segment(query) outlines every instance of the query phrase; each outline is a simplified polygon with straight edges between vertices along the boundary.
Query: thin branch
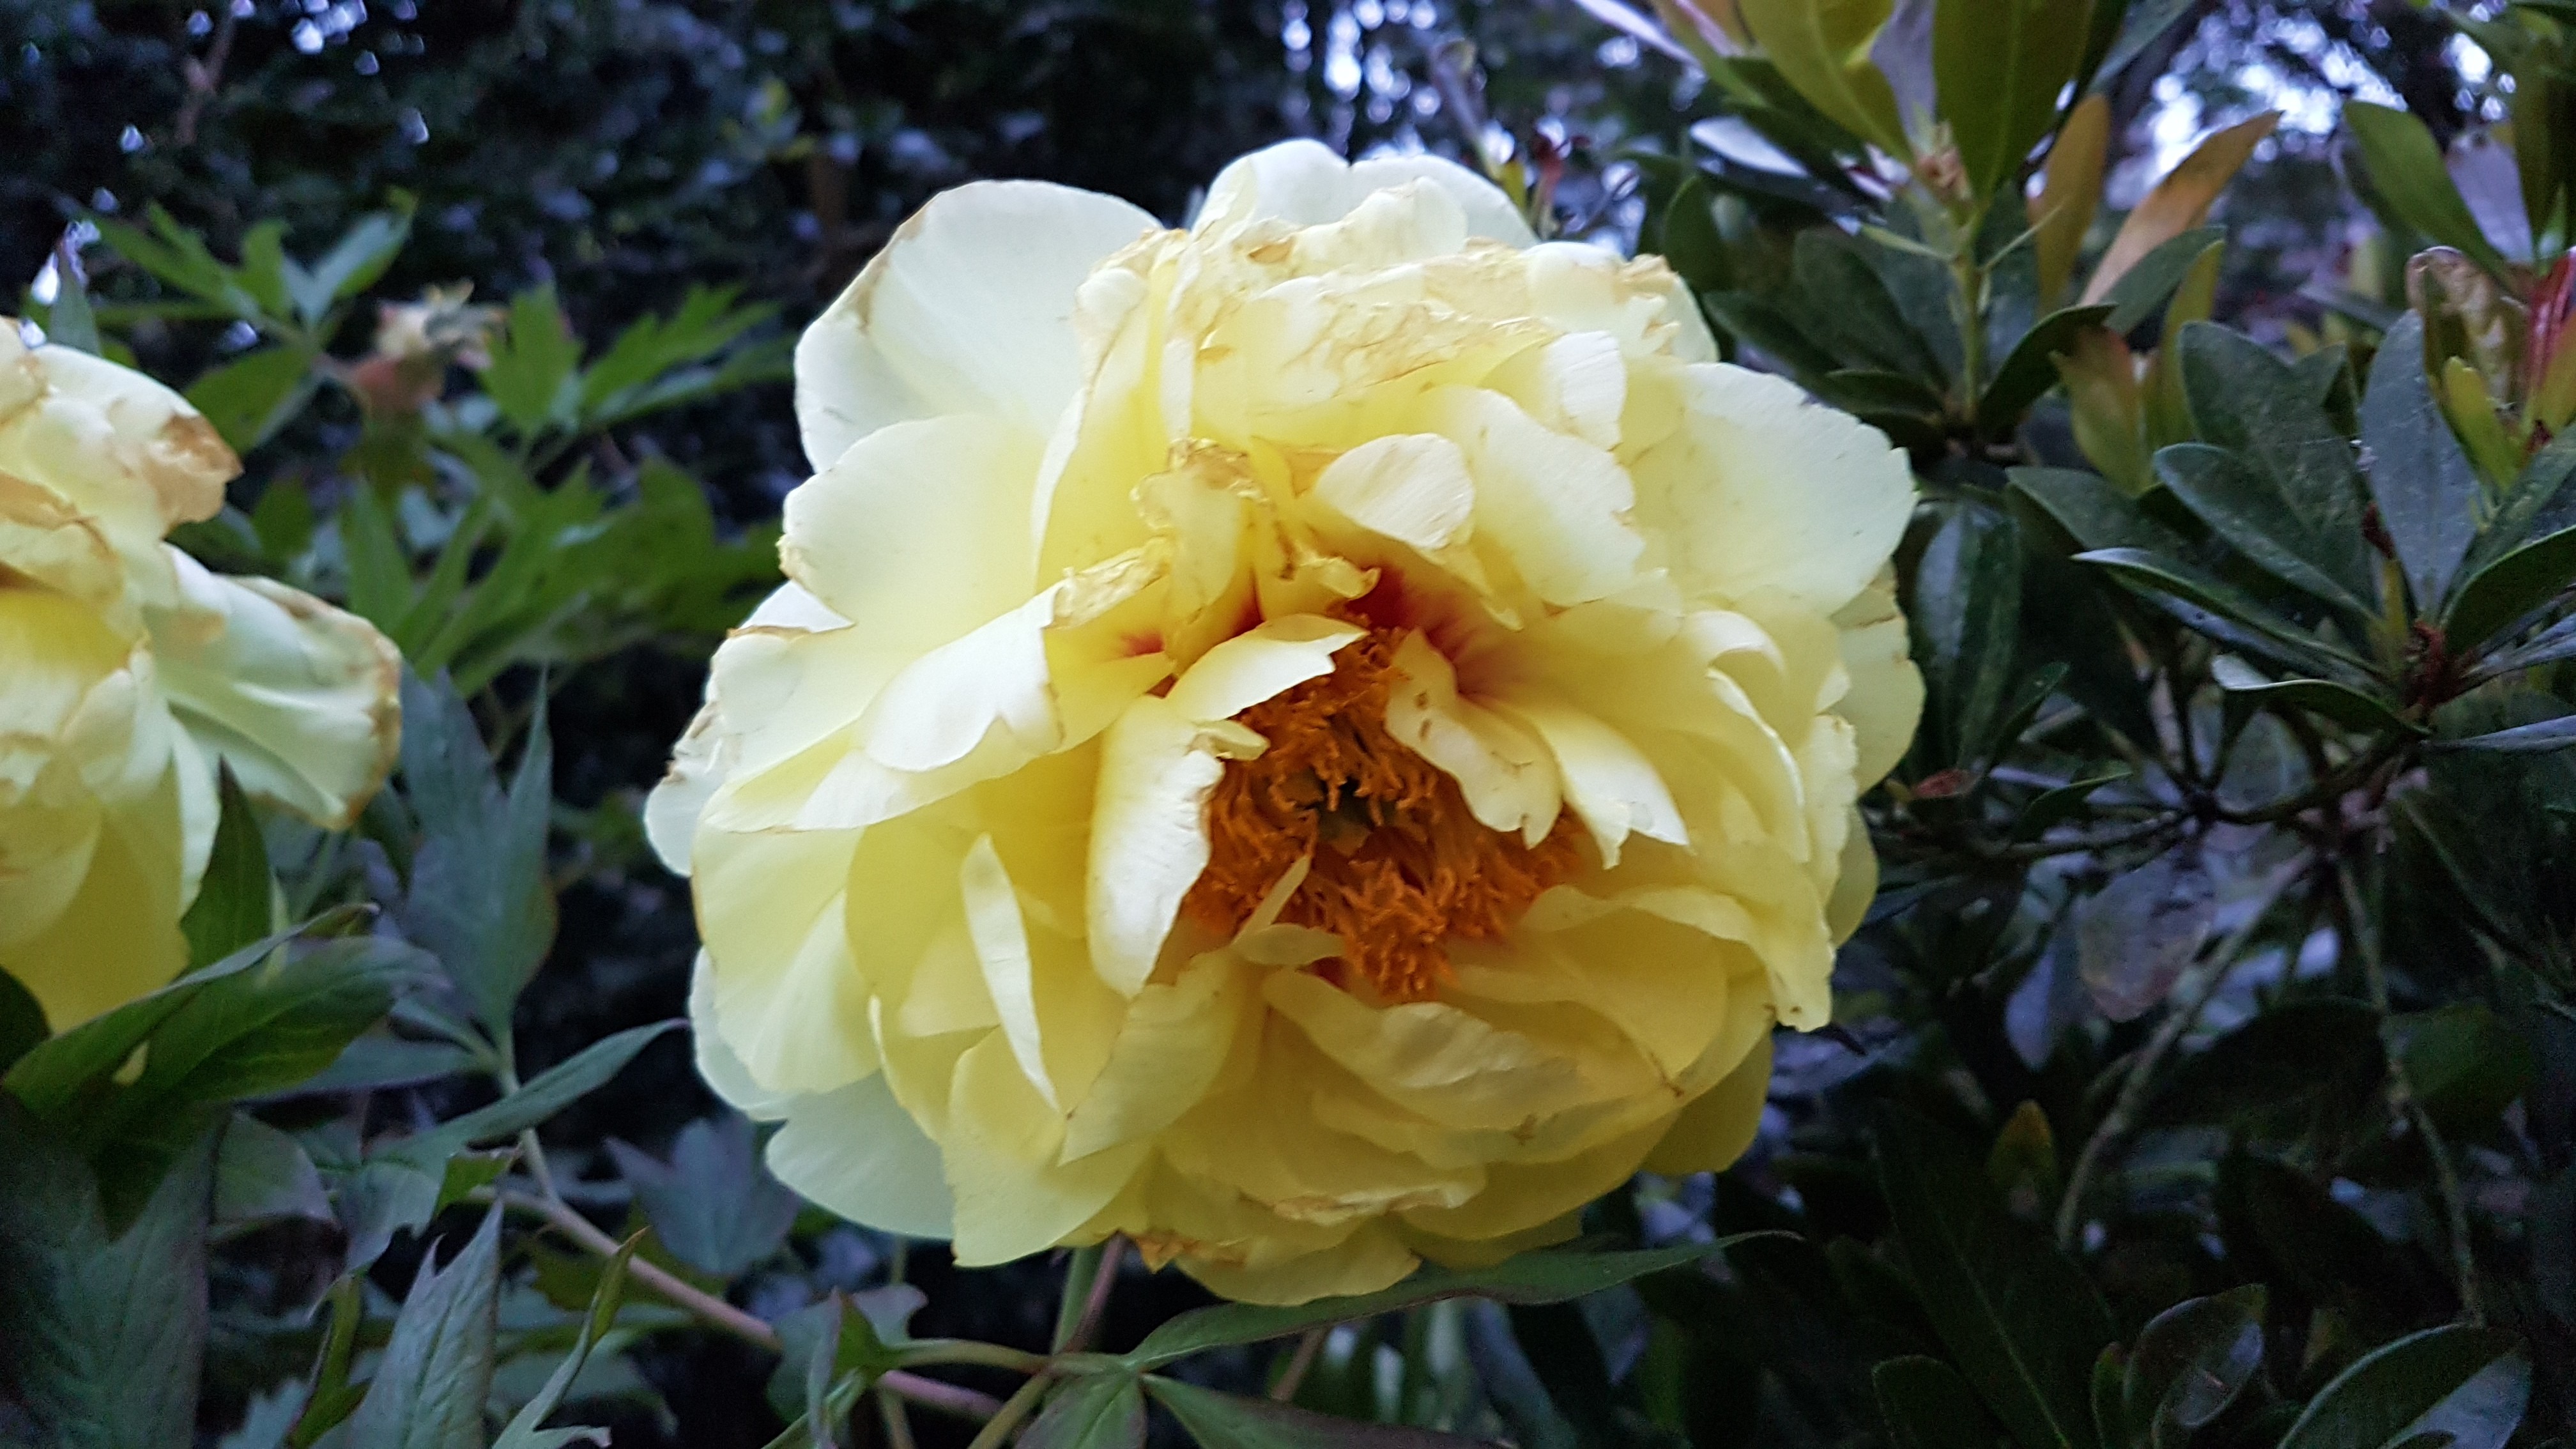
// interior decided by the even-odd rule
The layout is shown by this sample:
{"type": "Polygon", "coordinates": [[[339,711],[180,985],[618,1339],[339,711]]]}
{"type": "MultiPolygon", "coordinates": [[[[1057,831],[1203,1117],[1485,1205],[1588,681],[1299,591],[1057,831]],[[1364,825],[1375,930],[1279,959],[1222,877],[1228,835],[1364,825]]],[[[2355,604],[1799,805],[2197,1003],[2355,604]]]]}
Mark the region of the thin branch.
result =
{"type": "Polygon", "coordinates": [[[2419,1133],[2434,1170],[2437,1193],[2443,1205],[2456,1280],[2464,1316],[2471,1324],[2483,1324],[2484,1318],[2466,1199],[2444,1138],[2413,1087],[2391,1024],[2391,998],[2386,970],[2375,934],[2367,927],[2368,916],[2351,861],[2339,858],[2335,867],[2346,937],[2359,957],[2374,1010],[2378,1013],[2387,1066],[2387,1099],[2392,1113],[2419,1133]]]}
{"type": "Polygon", "coordinates": [[[1052,1383],[1051,1374],[1041,1373],[1026,1381],[1008,1400],[1001,1404],[970,1443],[969,1449],[999,1449],[1008,1442],[1021,1423],[1034,1411],[1052,1383]]]}
{"type": "Polygon", "coordinates": [[[2055,1233],[2061,1247],[2074,1248],[2082,1224],[2084,1202],[2092,1183],[2121,1139],[2129,1132],[2150,1096],[2157,1069],[2197,1020],[2271,913],[2273,905],[2302,870],[2296,866],[2276,871],[2264,885],[2253,913],[2244,924],[2207,957],[2190,967],[2169,997],[2169,1009],[2146,1045],[2135,1054],[2117,1099],[2086,1142],[2071,1173],[2056,1216],[2055,1233]]]}
{"type": "MultiPolygon", "coordinates": [[[[629,1272],[636,1280],[720,1330],[775,1353],[784,1351],[776,1331],[765,1321],[690,1284],[641,1257],[630,1260],[629,1272]]],[[[988,1394],[895,1369],[879,1377],[879,1388],[916,1403],[966,1417],[991,1418],[1006,1406],[988,1394]]],[[[595,1255],[613,1256],[621,1245],[567,1203],[515,1193],[493,1194],[503,1206],[538,1216],[595,1255]]]]}
{"type": "Polygon", "coordinates": [[[1278,1381],[1271,1387],[1269,1396],[1274,1402],[1287,1403],[1293,1401],[1305,1377],[1318,1357],[1329,1333],[1329,1328],[1317,1327],[1306,1331],[1300,1338],[1278,1381]]]}
{"type": "Polygon", "coordinates": [[[1067,1340],[1057,1346],[1057,1353],[1081,1352],[1090,1346],[1099,1328],[1119,1270],[1125,1239],[1120,1236],[1112,1236],[1102,1245],[1080,1314],[1067,1340]]]}
{"type": "Polygon", "coordinates": [[[881,1387],[875,1394],[889,1449],[915,1449],[915,1444],[904,1402],[900,1396],[881,1387]]]}

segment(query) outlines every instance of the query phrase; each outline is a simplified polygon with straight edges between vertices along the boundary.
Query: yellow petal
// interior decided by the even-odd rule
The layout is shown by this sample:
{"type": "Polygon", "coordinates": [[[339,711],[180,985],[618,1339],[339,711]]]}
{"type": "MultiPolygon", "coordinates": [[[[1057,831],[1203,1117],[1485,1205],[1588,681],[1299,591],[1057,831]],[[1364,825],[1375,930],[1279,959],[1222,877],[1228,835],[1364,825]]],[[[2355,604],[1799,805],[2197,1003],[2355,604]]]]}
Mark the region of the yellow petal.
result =
{"type": "Polygon", "coordinates": [[[895,1099],[884,1075],[871,1075],[828,1093],[794,1098],[784,1124],[766,1147],[766,1163],[780,1181],[808,1199],[854,1222],[886,1232],[924,1239],[946,1239],[953,1231],[955,1209],[945,1180],[940,1150],[895,1099]]]}
{"type": "Polygon", "coordinates": [[[714,968],[716,1014],[726,1041],[762,1088],[808,1093],[833,1090],[876,1069],[876,1058],[866,1013],[867,983],[852,958],[847,913],[855,837],[845,832],[740,835],[711,832],[700,837],[696,852],[700,929],[714,968]]]}
{"type": "Polygon", "coordinates": [[[1120,1144],[1148,1139],[1173,1124],[1198,1103],[1218,1079],[1249,1022],[1255,998],[1253,969],[1230,953],[1214,952],[1199,956],[1168,984],[1147,984],[1135,996],[1102,1072],[1068,1118],[1061,1158],[1068,1162],[1120,1144]]]}
{"type": "Polygon", "coordinates": [[[1645,544],[1627,520],[1635,495],[1628,475],[1603,449],[1543,427],[1502,394],[1470,388],[1443,388],[1426,401],[1426,423],[1461,448],[1477,484],[1476,529],[1481,544],[1500,553],[1541,600],[1568,605],[1613,595],[1633,582],[1645,544]]]}
{"type": "Polygon", "coordinates": [[[1212,182],[1196,227],[1239,227],[1257,220],[1274,219],[1304,227],[1338,222],[1372,194],[1416,182],[1429,183],[1459,205],[1466,218],[1469,235],[1524,247],[1534,240],[1525,220],[1499,188],[1455,163],[1430,155],[1392,156],[1349,164],[1318,142],[1303,138],[1282,142],[1240,158],[1223,169],[1212,182]]]}
{"type": "Polygon", "coordinates": [[[1535,1106],[1573,1097],[1578,1081],[1575,1064],[1548,1052],[1527,1036],[1501,1030],[1455,1007],[1432,1001],[1373,1008],[1310,973],[1280,970],[1266,978],[1263,997],[1285,1019],[1296,1024],[1318,1051],[1390,1100],[1442,1123],[1465,1127],[1511,1127],[1525,1122],[1535,1106]]]}
{"type": "Polygon", "coordinates": [[[24,985],[44,1010],[49,1027],[59,1033],[167,983],[188,963],[187,945],[181,933],[183,852],[176,771],[170,771],[152,794],[105,814],[78,891],[43,930],[0,949],[0,966],[24,985]]]}
{"type": "Polygon", "coordinates": [[[1393,662],[1401,683],[1391,691],[1385,713],[1388,732],[1457,781],[1473,816],[1489,829],[1521,836],[1534,847],[1556,823],[1561,807],[1560,777],[1552,754],[1537,736],[1507,716],[1460,697],[1451,662],[1420,633],[1412,633],[1399,646],[1393,662]]]}
{"type": "Polygon", "coordinates": [[[1770,1040],[1766,1035],[1735,1070],[1692,1102],[1675,1119],[1643,1163],[1647,1170],[1671,1176],[1726,1169],[1750,1147],[1758,1133],[1774,1059],[1770,1040]]]}
{"type": "Polygon", "coordinates": [[[1498,710],[1537,736],[1549,749],[1567,801],[1588,828],[1607,868],[1616,866],[1624,840],[1633,832],[1679,846],[1691,840],[1668,788],[1648,757],[1620,733],[1584,711],[1544,694],[1515,692],[1497,701],[1498,710]]]}
{"type": "Polygon", "coordinates": [[[1071,320],[1076,289],[1100,260],[1155,228],[1153,217],[1115,198],[1039,181],[973,183],[941,194],[905,223],[799,342],[796,361],[798,415],[809,460],[826,469],[853,443],[890,423],[951,413],[977,413],[1008,420],[1043,438],[1079,388],[1078,347],[1071,320]]]}
{"type": "Polygon", "coordinates": [[[149,614],[159,682],[178,718],[207,752],[229,766],[245,789],[329,829],[347,829],[390,772],[400,743],[400,658],[389,641],[363,620],[267,579],[217,577],[174,549],[171,553],[181,593],[178,608],[149,614]]]}
{"type": "Polygon", "coordinates": [[[688,1003],[696,1064],[703,1080],[719,1097],[756,1120],[782,1120],[799,1094],[772,1091],[760,1085],[724,1038],[717,1017],[715,973],[705,951],[700,950],[693,965],[688,1003]]]}
{"type": "Polygon", "coordinates": [[[1092,964],[1102,981],[1122,995],[1134,997],[1154,971],[1184,896],[1206,866],[1210,853],[1205,824],[1205,809],[1224,768],[1224,759],[1259,753],[1260,737],[1229,721],[1211,725],[1191,718],[1168,699],[1149,696],[1135,700],[1103,739],[1096,807],[1090,830],[1086,910],[1092,964]]]}
{"type": "Polygon", "coordinates": [[[1059,1166],[1065,1123],[1039,1096],[1002,1035],[995,1032],[957,1059],[948,1126],[942,1137],[948,1181],[955,1200],[954,1251],[960,1266],[983,1266],[1007,1261],[1055,1246],[1106,1206],[1145,1161],[1150,1145],[1140,1142],[1110,1148],[1059,1166]]]}

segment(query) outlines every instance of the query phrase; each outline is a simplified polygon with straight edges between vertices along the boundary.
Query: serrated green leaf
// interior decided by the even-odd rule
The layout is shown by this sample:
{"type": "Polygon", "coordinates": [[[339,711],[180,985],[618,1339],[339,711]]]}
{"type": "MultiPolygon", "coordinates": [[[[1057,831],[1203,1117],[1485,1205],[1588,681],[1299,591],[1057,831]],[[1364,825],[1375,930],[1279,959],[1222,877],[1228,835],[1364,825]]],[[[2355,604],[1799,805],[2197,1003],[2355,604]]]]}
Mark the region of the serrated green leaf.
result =
{"type": "Polygon", "coordinates": [[[210,1122],[195,1120],[191,1142],[123,1233],[113,1232],[102,1210],[94,1177],[71,1145],[50,1134],[16,1102],[0,1095],[0,1361],[7,1364],[18,1413],[48,1449],[112,1449],[191,1443],[208,1315],[204,1244],[216,1146],[210,1122]]]}
{"type": "Polygon", "coordinates": [[[1146,1439],[1146,1413],[1140,1379],[1132,1373],[1110,1372],[1078,1376],[1057,1389],[1018,1440],[1023,1449],[1141,1449],[1146,1439]]]}
{"type": "Polygon", "coordinates": [[[335,1220],[322,1180],[309,1155],[294,1137],[245,1113],[236,1113],[224,1130],[216,1162],[213,1211],[217,1223],[243,1225],[285,1218],[303,1218],[330,1224],[335,1220]]]}
{"type": "Polygon", "coordinates": [[[504,419],[520,434],[532,436],[548,428],[569,424],[576,401],[575,374],[581,353],[566,324],[551,286],[519,293],[512,301],[507,325],[489,348],[491,365],[481,373],[481,383],[504,419]]]}
{"type": "Polygon", "coordinates": [[[422,1171],[437,1172],[451,1155],[472,1144],[503,1139],[536,1126],[610,1080],[649,1043],[686,1023],[675,1019],[619,1032],[594,1043],[565,1061],[526,1082],[519,1091],[393,1144],[378,1156],[422,1171]]]}
{"type": "Polygon", "coordinates": [[[735,1278],[778,1252],[800,1210],[800,1199],[771,1176],[760,1159],[750,1121],[736,1113],[693,1121],[679,1132],[667,1164],[612,1137],[606,1145],[663,1245],[684,1264],[723,1279],[735,1278]]]}
{"type": "Polygon", "coordinates": [[[404,790],[421,832],[398,917],[407,936],[437,957],[488,1030],[506,1034],[518,995],[539,968],[553,944],[557,912],[545,868],[552,803],[551,741],[542,704],[529,726],[527,748],[507,792],[503,791],[470,710],[454,690],[407,673],[403,686],[405,727],[402,748],[404,790]]]}
{"type": "Polygon", "coordinates": [[[364,213],[345,231],[329,251],[312,263],[293,289],[297,312],[308,327],[320,324],[334,303],[359,294],[381,277],[409,241],[412,209],[406,204],[395,211],[364,213]]]}
{"type": "Polygon", "coordinates": [[[207,418],[236,453],[246,454],[263,444],[303,410],[320,383],[313,353],[288,343],[253,350],[200,376],[187,390],[186,397],[207,418]]]}
{"type": "Polygon", "coordinates": [[[493,1444],[491,1449],[560,1449],[564,1445],[582,1442],[605,1446],[611,1442],[608,1430],[591,1428],[542,1429],[543,1422],[560,1407],[600,1340],[612,1329],[624,1294],[628,1267],[641,1239],[640,1234],[626,1241],[608,1260],[584,1316],[576,1344],[533,1398],[523,1405],[493,1444]]]}
{"type": "Polygon", "coordinates": [[[495,1207],[444,1270],[434,1266],[435,1252],[424,1257],[363,1400],[345,1424],[347,1449],[484,1449],[484,1413],[493,1373],[498,1301],[500,1208],[495,1207]]]}

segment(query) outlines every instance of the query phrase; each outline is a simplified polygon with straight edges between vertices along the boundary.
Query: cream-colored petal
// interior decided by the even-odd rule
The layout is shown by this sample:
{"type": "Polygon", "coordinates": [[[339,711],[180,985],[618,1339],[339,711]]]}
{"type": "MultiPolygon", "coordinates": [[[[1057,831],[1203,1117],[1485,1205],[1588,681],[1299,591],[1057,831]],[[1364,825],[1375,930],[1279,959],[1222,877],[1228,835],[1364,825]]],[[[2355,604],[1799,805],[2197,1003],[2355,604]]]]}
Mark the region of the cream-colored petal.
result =
{"type": "Polygon", "coordinates": [[[1316,479],[1313,496],[1359,526],[1432,556],[1467,541],[1478,495],[1464,455],[1456,444],[1438,434],[1398,434],[1369,440],[1333,459],[1316,479]]]}
{"type": "Polygon", "coordinates": [[[1458,1239],[1481,1239],[1528,1231],[1548,1224],[1612,1189],[1631,1176],[1664,1129],[1658,1122],[1571,1159],[1545,1164],[1498,1163],[1488,1170],[1486,1187],[1475,1198],[1453,1207],[1412,1208],[1403,1214],[1404,1222],[1431,1234],[1458,1239]]]}
{"type": "Polygon", "coordinates": [[[1663,538],[1675,575],[1700,599],[1721,604],[1771,600],[1831,613],[1855,599],[1886,564],[1911,514],[1914,487],[1906,457],[1873,428],[1813,402],[1786,380],[1719,363],[1682,368],[1683,425],[1633,463],[1639,524],[1663,538]]]}
{"type": "Polygon", "coordinates": [[[1497,1029],[1477,1017],[1436,1001],[1372,1007],[1309,973],[1282,970],[1266,978],[1263,998],[1287,1020],[1295,1023],[1320,1052],[1388,1099],[1439,1122],[1464,1127],[1509,1127],[1525,1122],[1534,1110],[1575,1095],[1576,1067],[1522,1034],[1497,1029]]]}
{"type": "Polygon", "coordinates": [[[692,842],[707,803],[726,778],[737,747],[727,732],[720,704],[710,694],[675,747],[664,777],[648,794],[642,814],[648,842],[667,870],[684,877],[689,873],[692,842]]]}
{"type": "Polygon", "coordinates": [[[785,572],[835,614],[852,622],[888,651],[918,654],[942,645],[1025,602],[1035,590],[1035,542],[1026,527],[1043,436],[986,416],[947,416],[888,425],[862,438],[785,499],[780,555],[785,572]]]}
{"type": "Polygon", "coordinates": [[[1516,692],[1497,702],[1497,709],[1535,734],[1552,754],[1566,801],[1588,827],[1606,867],[1616,867],[1624,840],[1633,832],[1676,845],[1690,845],[1690,837],[1667,785],[1642,750],[1616,730],[1585,711],[1549,696],[1516,692]]]}
{"type": "Polygon", "coordinates": [[[959,1265],[973,1267],[1005,1262],[1056,1246],[1106,1206],[1144,1164],[1151,1147],[1143,1141],[1111,1148],[1059,1165],[1066,1124],[1038,1095],[1001,1034],[994,1033],[969,1049],[957,1060],[947,1129],[941,1137],[949,1185],[956,1204],[954,1250],[959,1265]]]}
{"type": "Polygon", "coordinates": [[[1172,1125],[1199,1102],[1217,1080],[1248,1026],[1256,1000],[1254,969],[1229,952],[1211,952],[1196,958],[1168,984],[1148,984],[1136,993],[1103,1071],[1069,1116],[1061,1156],[1067,1162],[1122,1144],[1147,1140],[1172,1125]]]}
{"type": "Polygon", "coordinates": [[[782,1183],[821,1206],[863,1225],[903,1236],[937,1240],[952,1236],[955,1213],[939,1148],[894,1098],[885,1075],[872,1074],[826,1094],[794,1097],[783,1125],[766,1148],[766,1164],[782,1183]]]}
{"type": "Polygon", "coordinates": [[[855,833],[736,834],[704,831],[694,848],[700,930],[713,966],[716,1015],[726,1041],[760,1086],[771,1091],[814,1093],[834,1090],[877,1069],[866,1007],[869,986],[852,957],[847,916],[855,833]]]}
{"type": "Polygon", "coordinates": [[[1627,520],[1635,496],[1628,475],[1607,452],[1579,439],[1543,427],[1503,394],[1482,389],[1442,388],[1425,401],[1425,422],[1460,448],[1476,481],[1475,527],[1481,545],[1499,552],[1541,600],[1562,606],[1610,596],[1632,585],[1646,544],[1627,520]]]}
{"type": "Polygon", "coordinates": [[[1186,1255],[1179,1260],[1183,1271],[1219,1296],[1241,1302],[1291,1306],[1329,1297],[1360,1295],[1381,1291],[1407,1278],[1421,1263],[1395,1234],[1373,1223],[1349,1235],[1330,1249],[1257,1265],[1186,1255]]]}
{"type": "Polygon", "coordinates": [[[171,553],[181,593],[178,608],[149,614],[159,682],[181,724],[251,792],[330,829],[347,829],[390,772],[400,745],[400,657],[390,642],[365,621],[298,591],[265,579],[217,577],[174,549],[171,553]]]}
{"type": "Polygon", "coordinates": [[[1925,682],[1910,656],[1910,631],[1897,603],[1892,565],[1838,615],[1841,659],[1850,679],[1848,691],[1835,705],[1835,711],[1853,725],[1859,750],[1855,777],[1864,788],[1884,778],[1906,754],[1919,724],[1925,699],[1925,682]]]}
{"type": "Polygon", "coordinates": [[[1350,164],[1316,141],[1301,138],[1278,143],[1234,161],[1213,180],[1196,226],[1201,231],[1273,219],[1303,227],[1338,222],[1374,193],[1421,181],[1436,187],[1459,205],[1467,218],[1469,234],[1514,246],[1529,246],[1534,239],[1526,222],[1501,189],[1455,163],[1429,155],[1387,157],[1350,164]]]}
{"type": "Polygon", "coordinates": [[[952,413],[978,413],[1009,420],[1043,438],[1077,392],[1080,349],[1071,323],[1077,289],[1099,261],[1156,228],[1152,216],[1116,198],[1039,181],[974,182],[942,193],[913,215],[799,341],[796,360],[798,416],[809,458],[817,469],[829,467],[852,443],[891,423],[952,413]]]}
{"type": "Polygon", "coordinates": [[[207,421],[178,394],[134,370],[67,346],[49,345],[29,349],[21,341],[15,319],[0,321],[0,472],[46,487],[101,524],[123,556],[141,563],[171,526],[212,517],[223,505],[225,483],[241,471],[238,460],[207,421]]]}
{"type": "Polygon", "coordinates": [[[702,949],[693,963],[688,1003],[696,1065],[703,1081],[722,1099],[755,1120],[783,1120],[800,1097],[797,1093],[772,1091],[760,1085],[724,1038],[717,1019],[716,988],[713,966],[702,949]]]}
{"type": "Polygon", "coordinates": [[[1229,718],[1302,682],[1332,673],[1334,653],[1366,634],[1362,627],[1310,614],[1269,621],[1214,647],[1176,681],[1166,699],[1182,718],[1203,722],[1229,718]]]}
{"type": "Polygon", "coordinates": [[[1040,1099],[1052,1110],[1062,1110],[1057,1091],[1047,1067],[1036,998],[1033,963],[1027,925],[1022,916],[1020,902],[989,835],[979,836],[961,862],[959,887],[964,900],[968,930],[985,983],[1013,1057],[1040,1099]]]}
{"type": "Polygon", "coordinates": [[[1229,758],[1250,758],[1262,750],[1261,737],[1228,720],[1194,720],[1169,699],[1148,695],[1133,702],[1103,739],[1086,877],[1086,916],[1092,965],[1102,981],[1124,996],[1135,996],[1155,970],[1183,898],[1209,862],[1205,809],[1229,758]]]}
{"type": "Polygon", "coordinates": [[[1627,362],[1615,337],[1603,331],[1571,333],[1517,355],[1486,380],[1486,386],[1511,398],[1537,422],[1555,432],[1570,435],[1606,452],[1618,448],[1627,395],[1627,362]]]}
{"type": "Polygon", "coordinates": [[[1393,660],[1399,683],[1389,693],[1385,719],[1389,733],[1457,781],[1473,816],[1490,830],[1520,834],[1533,847],[1555,826],[1562,804],[1559,773],[1547,747],[1536,735],[1502,714],[1460,696],[1452,663],[1420,633],[1411,633],[1400,643],[1393,660]]]}

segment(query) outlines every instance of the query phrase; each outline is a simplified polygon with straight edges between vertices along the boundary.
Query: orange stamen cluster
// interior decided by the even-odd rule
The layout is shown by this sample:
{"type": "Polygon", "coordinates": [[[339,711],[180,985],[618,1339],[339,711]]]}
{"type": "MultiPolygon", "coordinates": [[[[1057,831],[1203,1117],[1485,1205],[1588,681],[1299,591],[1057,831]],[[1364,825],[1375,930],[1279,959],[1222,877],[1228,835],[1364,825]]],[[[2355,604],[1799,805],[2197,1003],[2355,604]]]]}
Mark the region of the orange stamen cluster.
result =
{"type": "Polygon", "coordinates": [[[1240,721],[1269,741],[1259,758],[1228,763],[1208,808],[1211,860],[1182,905],[1192,919],[1229,936],[1246,921],[1284,874],[1302,857],[1312,865],[1278,919],[1339,934],[1346,950],[1336,961],[1345,984],[1364,978],[1382,1000],[1427,1000],[1453,975],[1446,944],[1451,939],[1500,940],[1539,894],[1572,875],[1580,862],[1570,833],[1562,826],[1534,848],[1476,821],[1455,782],[1386,731],[1385,711],[1403,630],[1376,630],[1337,653],[1334,673],[1305,682],[1241,714],[1240,721]]]}

